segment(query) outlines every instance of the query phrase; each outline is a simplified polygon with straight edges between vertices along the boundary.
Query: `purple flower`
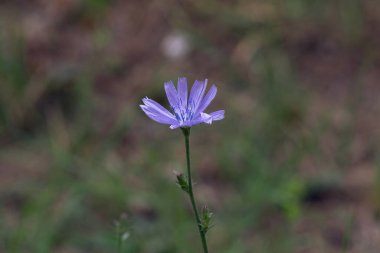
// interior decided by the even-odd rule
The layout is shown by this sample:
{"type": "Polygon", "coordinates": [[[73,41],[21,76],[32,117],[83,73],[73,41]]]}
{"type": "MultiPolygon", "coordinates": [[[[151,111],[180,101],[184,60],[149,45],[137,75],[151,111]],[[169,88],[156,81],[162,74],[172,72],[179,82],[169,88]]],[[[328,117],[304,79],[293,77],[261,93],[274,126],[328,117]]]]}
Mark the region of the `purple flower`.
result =
{"type": "Polygon", "coordinates": [[[171,129],[175,129],[179,127],[183,128],[190,127],[197,124],[204,123],[210,124],[216,120],[222,120],[224,117],[224,110],[215,111],[209,114],[205,113],[204,111],[214,98],[217,92],[217,87],[213,85],[205,96],[204,96],[207,84],[207,79],[204,81],[195,81],[192,88],[189,96],[188,97],[187,78],[179,78],[178,80],[177,91],[172,81],[166,82],[165,87],[166,94],[171,108],[171,112],[166,109],[155,101],[146,97],[142,100],[144,104],[140,106],[147,116],[158,123],[169,124],[171,129]]]}

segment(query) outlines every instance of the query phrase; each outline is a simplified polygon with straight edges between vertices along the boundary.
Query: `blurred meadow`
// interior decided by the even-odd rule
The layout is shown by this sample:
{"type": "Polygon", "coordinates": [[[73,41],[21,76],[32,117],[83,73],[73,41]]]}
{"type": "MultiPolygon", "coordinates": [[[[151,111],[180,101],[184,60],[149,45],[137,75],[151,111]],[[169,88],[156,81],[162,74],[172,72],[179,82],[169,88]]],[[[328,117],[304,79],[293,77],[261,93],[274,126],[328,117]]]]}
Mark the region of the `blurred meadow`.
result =
{"type": "Polygon", "coordinates": [[[380,123],[380,2],[373,0],[207,0],[201,1],[179,0],[151,1],[143,0],[1,0],[0,5],[0,253],[45,253],[118,252],[118,242],[122,241],[122,253],[183,253],[200,252],[201,248],[189,201],[176,185],[172,170],[185,171],[185,151],[181,132],[156,123],[147,118],[138,106],[145,95],[168,106],[162,83],[185,75],[189,83],[206,78],[218,86],[218,95],[208,111],[225,109],[227,118],[210,126],[200,125],[193,128],[191,139],[195,194],[202,204],[208,204],[214,213],[214,226],[208,234],[210,252],[226,253],[380,253],[380,159],[379,155],[380,123]]]}

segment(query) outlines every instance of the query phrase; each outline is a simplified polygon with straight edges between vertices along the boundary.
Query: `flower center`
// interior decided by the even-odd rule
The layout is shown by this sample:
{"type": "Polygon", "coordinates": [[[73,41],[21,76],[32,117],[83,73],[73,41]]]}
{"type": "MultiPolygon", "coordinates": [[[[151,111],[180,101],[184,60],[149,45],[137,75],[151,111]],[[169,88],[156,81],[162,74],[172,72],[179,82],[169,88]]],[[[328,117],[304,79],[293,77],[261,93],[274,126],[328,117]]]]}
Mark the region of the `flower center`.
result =
{"type": "Polygon", "coordinates": [[[175,107],[171,107],[171,108],[174,113],[176,118],[180,123],[180,125],[182,125],[187,122],[191,120],[193,120],[192,119],[194,115],[194,111],[195,105],[194,101],[190,101],[186,104],[185,104],[179,99],[178,103],[175,107]]]}

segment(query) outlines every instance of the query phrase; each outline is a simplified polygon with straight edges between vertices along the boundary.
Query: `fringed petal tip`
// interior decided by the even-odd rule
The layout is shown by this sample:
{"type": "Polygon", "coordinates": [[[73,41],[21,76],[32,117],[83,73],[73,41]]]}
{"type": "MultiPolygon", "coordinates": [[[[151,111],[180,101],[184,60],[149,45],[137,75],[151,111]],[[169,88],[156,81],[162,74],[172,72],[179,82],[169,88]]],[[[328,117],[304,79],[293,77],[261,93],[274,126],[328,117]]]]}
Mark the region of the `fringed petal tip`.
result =
{"type": "Polygon", "coordinates": [[[148,117],[155,121],[159,123],[166,124],[175,124],[176,120],[173,114],[163,107],[158,103],[146,97],[142,99],[142,100],[144,104],[139,106],[140,107],[148,117]]]}

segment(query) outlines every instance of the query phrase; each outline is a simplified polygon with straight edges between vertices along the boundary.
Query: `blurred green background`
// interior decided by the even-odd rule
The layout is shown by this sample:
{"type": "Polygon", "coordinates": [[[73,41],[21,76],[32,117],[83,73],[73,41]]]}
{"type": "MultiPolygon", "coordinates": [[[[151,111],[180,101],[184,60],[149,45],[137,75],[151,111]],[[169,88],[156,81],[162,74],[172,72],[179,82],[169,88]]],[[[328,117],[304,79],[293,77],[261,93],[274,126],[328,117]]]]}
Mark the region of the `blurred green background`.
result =
{"type": "Polygon", "coordinates": [[[118,252],[118,238],[123,239],[123,253],[179,253],[202,252],[188,199],[175,184],[174,170],[184,170],[184,143],[180,130],[174,131],[147,118],[138,106],[145,95],[167,105],[162,82],[186,76],[191,84],[194,80],[207,78],[219,88],[217,96],[209,110],[225,109],[227,118],[210,126],[202,125],[193,127],[191,141],[196,195],[201,204],[207,204],[214,212],[214,226],[208,234],[211,252],[228,253],[321,253],[338,252],[367,253],[380,251],[380,160],[378,155],[380,99],[380,2],[372,0],[280,0],[203,1],[177,0],[157,1],[139,0],[3,0],[0,6],[0,252],[55,252],[59,253],[100,252],[118,252]]]}

